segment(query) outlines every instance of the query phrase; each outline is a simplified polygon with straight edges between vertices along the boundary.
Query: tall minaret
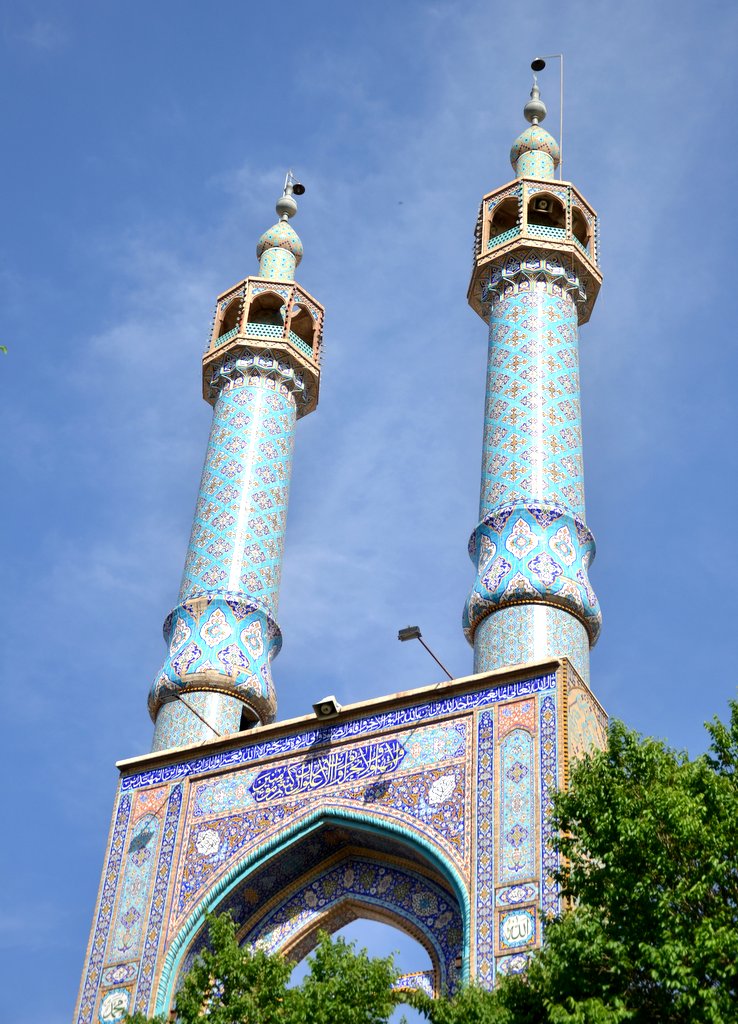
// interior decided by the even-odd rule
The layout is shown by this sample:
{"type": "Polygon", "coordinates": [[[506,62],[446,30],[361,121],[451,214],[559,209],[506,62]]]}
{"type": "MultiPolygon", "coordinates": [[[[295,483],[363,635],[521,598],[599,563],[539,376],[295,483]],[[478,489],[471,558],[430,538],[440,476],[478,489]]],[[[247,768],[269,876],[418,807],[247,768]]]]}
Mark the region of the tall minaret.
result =
{"type": "Polygon", "coordinates": [[[282,646],[276,618],[296,419],[316,408],[319,387],[323,308],[293,280],[303,253],[302,243],[288,221],[298,211],[294,196],[305,191],[289,173],[276,209],[279,219],[258,241],[259,275],[246,279],[218,296],[210,340],[203,359],[203,394],[215,408],[178,603],[166,620],[163,632],[170,651],[149,695],[149,709],[155,724],[153,750],[197,742],[274,720],[277,705],[269,663],[282,646]]]}
{"type": "Polygon", "coordinates": [[[479,522],[468,547],[478,573],[464,612],[465,634],[474,647],[474,671],[479,672],[553,655],[566,655],[585,681],[589,680],[589,648],[596,642],[602,621],[598,603],[588,580],[588,568],[595,555],[595,542],[585,522],[577,326],[588,320],[601,283],[596,214],[572,184],[553,178],[561,156],[557,141],[539,124],[547,114],[535,79],[524,114],[530,125],[515,139],[510,156],[517,179],[483,197],[477,225],[473,271],[468,302],[490,325],[479,522]]]}

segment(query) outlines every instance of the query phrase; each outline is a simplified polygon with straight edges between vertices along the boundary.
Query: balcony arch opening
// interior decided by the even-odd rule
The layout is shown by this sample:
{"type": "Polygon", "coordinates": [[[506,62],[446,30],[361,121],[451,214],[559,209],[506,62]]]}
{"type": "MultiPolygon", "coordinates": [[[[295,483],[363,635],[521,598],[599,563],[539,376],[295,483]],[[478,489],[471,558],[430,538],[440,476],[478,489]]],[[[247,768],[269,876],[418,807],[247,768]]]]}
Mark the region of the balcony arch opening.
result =
{"type": "Polygon", "coordinates": [[[242,305],[242,296],[235,296],[228,304],[222,316],[218,336],[220,338],[236,329],[240,325],[242,305]]]}
{"type": "Polygon", "coordinates": [[[292,332],[312,350],[314,340],[315,326],[313,318],[308,309],[302,305],[297,304],[292,314],[290,327],[292,332]]]}
{"type": "Polygon", "coordinates": [[[548,193],[540,192],[529,199],[527,212],[528,216],[528,224],[537,226],[564,230],[566,226],[566,213],[564,205],[559,199],[548,193]]]}
{"type": "Polygon", "coordinates": [[[519,208],[518,199],[513,196],[504,199],[495,207],[492,213],[490,225],[490,240],[510,229],[519,225],[519,208]]]}
{"type": "Polygon", "coordinates": [[[280,328],[280,334],[284,326],[283,310],[284,306],[284,299],[276,293],[267,291],[260,293],[253,297],[249,306],[247,320],[248,324],[265,325],[280,328]]]}
{"type": "Polygon", "coordinates": [[[578,207],[574,206],[572,212],[572,231],[575,237],[585,249],[589,250],[590,236],[590,230],[589,225],[583,213],[578,207]]]}

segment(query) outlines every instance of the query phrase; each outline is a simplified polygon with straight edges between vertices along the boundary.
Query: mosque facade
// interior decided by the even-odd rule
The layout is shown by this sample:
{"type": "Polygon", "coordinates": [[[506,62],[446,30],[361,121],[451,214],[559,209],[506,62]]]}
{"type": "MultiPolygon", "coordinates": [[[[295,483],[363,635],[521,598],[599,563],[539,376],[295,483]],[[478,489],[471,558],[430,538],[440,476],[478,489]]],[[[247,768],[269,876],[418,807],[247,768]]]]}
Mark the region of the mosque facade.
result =
{"type": "Polygon", "coordinates": [[[535,83],[524,114],[529,123],[510,151],[515,179],[484,196],[479,210],[469,302],[489,328],[479,520],[468,544],[476,576],[463,613],[463,627],[474,652],[473,675],[341,708],[330,700],[303,718],[279,722],[270,665],[281,645],[277,605],[296,422],[317,408],[324,308],[294,280],[303,245],[291,225],[301,187],[288,175],[276,222],[257,243],[258,272],[219,295],[203,366],[203,396],[213,407],[213,419],[178,602],[164,623],[167,655],[148,696],[155,734],[151,753],[118,764],[120,776],[75,1017],[76,1024],[113,1024],[134,1011],[168,1014],[185,973],[204,945],[206,912],[231,911],[241,940],[300,959],[314,947],[319,929],[332,932],[358,917],[392,923],[421,942],[433,968],[402,977],[400,984],[437,994],[471,979],[491,988],[500,974],[522,971],[561,902],[555,878],[559,866],[549,819],[554,791],[567,785],[571,762],[584,751],[604,743],[607,717],[589,687],[589,652],[599,633],[602,616],[587,574],[596,548],[585,520],[577,328],[588,320],[600,285],[597,215],[572,184],[556,178],[559,144],[540,124],[546,112],[535,83]]]}

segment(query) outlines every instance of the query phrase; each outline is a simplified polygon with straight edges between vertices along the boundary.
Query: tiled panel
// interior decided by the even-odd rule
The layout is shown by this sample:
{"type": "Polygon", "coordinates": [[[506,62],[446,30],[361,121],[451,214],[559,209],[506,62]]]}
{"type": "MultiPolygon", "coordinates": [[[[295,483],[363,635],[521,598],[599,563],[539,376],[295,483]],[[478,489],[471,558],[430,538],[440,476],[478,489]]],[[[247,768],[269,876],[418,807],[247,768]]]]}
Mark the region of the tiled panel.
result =
{"type": "Polygon", "coordinates": [[[586,683],[589,679],[589,640],[586,630],[579,620],[561,609],[542,605],[526,604],[506,607],[483,620],[476,631],[474,671],[479,672],[531,661],[549,656],[566,656],[586,683]]]}
{"type": "Polygon", "coordinates": [[[571,295],[551,295],[547,289],[528,282],[530,289],[502,299],[495,305],[490,324],[480,503],[480,519],[499,505],[518,500],[535,500],[559,505],[584,518],[584,501],[579,380],[577,310],[571,295]]]}

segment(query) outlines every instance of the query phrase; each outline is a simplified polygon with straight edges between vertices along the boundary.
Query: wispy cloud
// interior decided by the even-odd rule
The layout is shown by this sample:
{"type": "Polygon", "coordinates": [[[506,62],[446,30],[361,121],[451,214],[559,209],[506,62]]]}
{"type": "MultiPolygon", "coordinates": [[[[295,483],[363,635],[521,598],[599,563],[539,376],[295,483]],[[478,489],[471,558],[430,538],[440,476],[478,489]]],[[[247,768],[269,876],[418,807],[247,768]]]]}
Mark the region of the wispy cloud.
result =
{"type": "Polygon", "coordinates": [[[48,17],[37,16],[24,26],[16,31],[16,38],[37,51],[50,52],[61,50],[66,46],[70,38],[68,29],[58,21],[48,17]]]}

